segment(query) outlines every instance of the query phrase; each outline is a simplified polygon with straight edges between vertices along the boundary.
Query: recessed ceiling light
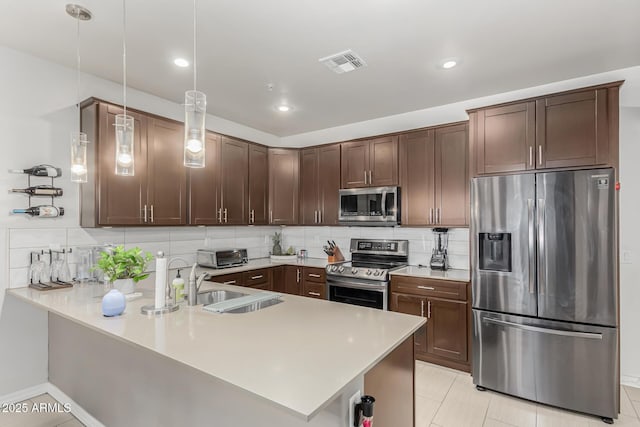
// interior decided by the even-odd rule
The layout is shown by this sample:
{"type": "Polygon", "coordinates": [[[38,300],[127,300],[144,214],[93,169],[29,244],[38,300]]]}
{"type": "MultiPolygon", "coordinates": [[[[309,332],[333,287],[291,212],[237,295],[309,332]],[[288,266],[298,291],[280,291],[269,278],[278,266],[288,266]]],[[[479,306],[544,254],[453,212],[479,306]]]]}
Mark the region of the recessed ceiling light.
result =
{"type": "Polygon", "coordinates": [[[442,66],[445,69],[449,69],[454,67],[457,65],[457,61],[453,60],[448,60],[443,63],[442,66]]]}
{"type": "Polygon", "coordinates": [[[182,58],[177,58],[173,61],[176,66],[184,68],[189,66],[189,63],[186,59],[182,58]]]}
{"type": "Polygon", "coordinates": [[[287,105],[283,104],[278,106],[277,105],[277,110],[281,112],[289,112],[291,109],[291,107],[287,105]]]}

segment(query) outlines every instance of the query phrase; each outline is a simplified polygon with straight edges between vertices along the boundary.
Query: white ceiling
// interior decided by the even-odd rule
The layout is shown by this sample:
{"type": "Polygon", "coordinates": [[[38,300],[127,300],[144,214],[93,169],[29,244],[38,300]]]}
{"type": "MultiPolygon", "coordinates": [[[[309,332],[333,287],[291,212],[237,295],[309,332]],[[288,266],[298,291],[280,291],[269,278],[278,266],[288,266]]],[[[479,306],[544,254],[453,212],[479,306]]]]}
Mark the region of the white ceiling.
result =
{"type": "MultiPolygon", "coordinates": [[[[640,0],[319,0],[199,0],[198,88],[208,95],[208,112],[279,136],[286,136],[426,108],[438,105],[640,64],[640,0]],[[338,76],[318,62],[319,58],[350,48],[363,57],[369,67],[338,76]],[[461,65],[451,70],[438,69],[437,64],[447,57],[461,57],[461,65]],[[294,111],[283,115],[273,108],[284,101],[294,106],[294,111]],[[269,82],[275,86],[271,92],[266,89],[269,82]]],[[[177,55],[192,60],[192,0],[128,0],[127,5],[128,35],[128,85],[179,103],[183,101],[184,91],[191,88],[191,68],[180,69],[171,63],[177,55]]],[[[75,22],[64,12],[65,0],[13,1],[0,16],[0,43],[75,68],[75,22]]],[[[95,19],[82,25],[82,70],[121,83],[121,50],[122,2],[112,0],[74,0],[90,8],[95,19]]]]}

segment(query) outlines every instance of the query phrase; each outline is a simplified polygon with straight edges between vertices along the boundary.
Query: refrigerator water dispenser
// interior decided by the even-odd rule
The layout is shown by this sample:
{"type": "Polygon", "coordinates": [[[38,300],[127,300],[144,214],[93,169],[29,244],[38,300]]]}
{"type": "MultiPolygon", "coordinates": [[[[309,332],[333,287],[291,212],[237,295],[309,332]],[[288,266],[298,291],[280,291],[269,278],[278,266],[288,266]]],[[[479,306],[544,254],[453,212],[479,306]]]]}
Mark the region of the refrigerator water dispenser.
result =
{"type": "Polygon", "coordinates": [[[511,237],[511,233],[479,233],[479,270],[511,272],[512,270],[511,237]]]}

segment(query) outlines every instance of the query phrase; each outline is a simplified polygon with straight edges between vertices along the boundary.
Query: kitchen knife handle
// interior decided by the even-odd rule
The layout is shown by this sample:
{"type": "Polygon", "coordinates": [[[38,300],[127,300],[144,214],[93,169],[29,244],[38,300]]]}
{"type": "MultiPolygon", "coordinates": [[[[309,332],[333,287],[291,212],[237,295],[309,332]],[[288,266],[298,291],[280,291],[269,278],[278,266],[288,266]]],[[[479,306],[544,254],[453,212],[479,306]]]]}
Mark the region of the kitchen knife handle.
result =
{"type": "Polygon", "coordinates": [[[527,200],[528,208],[528,246],[529,276],[528,278],[529,282],[529,293],[534,295],[535,291],[535,220],[534,216],[535,208],[535,202],[532,198],[527,200]]]}

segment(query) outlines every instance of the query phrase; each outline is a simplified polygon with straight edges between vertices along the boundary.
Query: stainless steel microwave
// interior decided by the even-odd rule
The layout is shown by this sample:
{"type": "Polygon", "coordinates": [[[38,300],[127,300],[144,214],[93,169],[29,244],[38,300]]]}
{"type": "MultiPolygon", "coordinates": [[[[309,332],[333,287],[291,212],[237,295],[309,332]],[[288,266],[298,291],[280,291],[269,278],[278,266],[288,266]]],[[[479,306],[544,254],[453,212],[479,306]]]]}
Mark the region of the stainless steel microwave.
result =
{"type": "Polygon", "coordinates": [[[382,226],[392,226],[399,225],[401,221],[400,208],[400,188],[396,186],[390,187],[372,187],[366,188],[344,189],[339,189],[339,223],[343,225],[382,226]]]}

